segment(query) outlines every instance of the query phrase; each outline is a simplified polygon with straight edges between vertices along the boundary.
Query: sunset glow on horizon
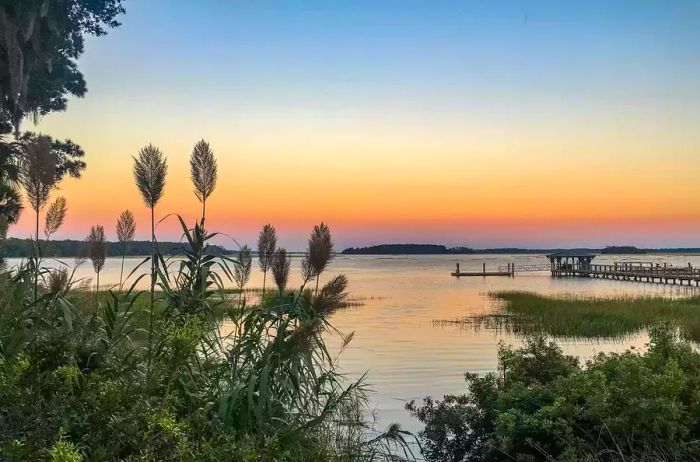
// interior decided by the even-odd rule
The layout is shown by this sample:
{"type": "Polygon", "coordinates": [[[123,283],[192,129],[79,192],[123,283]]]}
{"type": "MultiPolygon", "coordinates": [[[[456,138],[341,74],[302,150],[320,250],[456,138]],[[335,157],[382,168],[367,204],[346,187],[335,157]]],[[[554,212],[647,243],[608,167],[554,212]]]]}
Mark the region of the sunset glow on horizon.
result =
{"type": "MultiPolygon", "coordinates": [[[[80,65],[89,89],[85,98],[70,101],[67,111],[44,117],[37,126],[26,120],[22,128],[76,141],[87,151],[87,167],[81,179],[65,179],[56,193],[69,199],[67,225],[53,238],[83,238],[91,224],[104,224],[111,239],[118,214],[127,207],[136,214],[139,240],[148,238],[148,212],[132,180],[132,156],[151,142],[168,156],[169,173],[163,201],[156,208],[159,217],[178,212],[191,222],[201,213],[189,179],[188,158],[195,143],[202,138],[210,142],[219,162],[219,182],[207,206],[207,228],[224,233],[217,242],[234,249],[236,243],[253,245],[259,229],[268,221],[278,228],[282,244],[293,250],[302,250],[311,226],[323,220],[331,226],[338,249],[369,244],[412,242],[483,247],[594,247],[621,243],[648,247],[700,247],[700,41],[696,39],[700,9],[694,2],[614,2],[589,2],[576,6],[552,2],[498,2],[479,6],[450,2],[349,2],[270,3],[201,1],[203,2],[127,1],[123,25],[105,37],[89,40],[80,65]]],[[[27,209],[9,234],[28,238],[33,228],[33,215],[27,209]]],[[[159,225],[159,240],[179,239],[178,223],[172,217],[159,225]]]]}

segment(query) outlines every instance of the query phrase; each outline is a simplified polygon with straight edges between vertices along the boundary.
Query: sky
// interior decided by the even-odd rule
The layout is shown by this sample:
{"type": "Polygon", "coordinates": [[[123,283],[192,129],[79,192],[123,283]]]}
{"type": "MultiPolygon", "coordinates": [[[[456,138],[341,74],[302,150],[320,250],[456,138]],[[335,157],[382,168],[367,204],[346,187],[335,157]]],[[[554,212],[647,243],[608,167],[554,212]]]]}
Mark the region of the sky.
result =
{"type": "MultiPolygon", "coordinates": [[[[234,249],[237,244],[254,244],[259,229],[268,221],[277,227],[283,246],[301,250],[314,223],[329,223],[338,248],[384,243],[416,242],[477,247],[517,246],[547,248],[627,244],[651,247],[700,246],[700,26],[700,2],[686,1],[388,1],[126,0],[122,26],[103,37],[89,39],[79,65],[89,86],[85,98],[71,100],[67,111],[50,115],[22,127],[77,142],[86,150],[88,167],[80,180],[66,179],[54,195],[65,195],[69,204],[68,222],[54,238],[82,238],[91,224],[104,224],[111,239],[117,214],[126,207],[136,213],[139,238],[148,238],[148,213],[132,180],[132,156],[151,142],[168,156],[169,174],[164,198],[155,211],[160,218],[178,212],[191,223],[201,210],[189,180],[188,156],[198,139],[209,141],[219,161],[219,183],[207,206],[209,228],[222,233],[217,242],[234,249]]],[[[171,216],[157,226],[160,240],[180,238],[178,224],[171,216]]],[[[32,214],[27,210],[10,234],[28,238],[32,228],[32,214]]]]}

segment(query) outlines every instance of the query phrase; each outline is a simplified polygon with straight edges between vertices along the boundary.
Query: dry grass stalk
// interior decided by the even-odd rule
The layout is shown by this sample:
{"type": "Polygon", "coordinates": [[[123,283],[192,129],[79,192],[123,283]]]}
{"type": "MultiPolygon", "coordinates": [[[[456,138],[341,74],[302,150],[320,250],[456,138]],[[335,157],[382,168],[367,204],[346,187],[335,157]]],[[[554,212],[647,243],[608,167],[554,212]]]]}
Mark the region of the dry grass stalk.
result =
{"type": "Polygon", "coordinates": [[[156,147],[150,144],[140,150],[137,157],[134,158],[134,164],[133,171],[137,187],[144,201],[149,208],[153,209],[162,197],[165,185],[167,170],[167,161],[164,157],[163,153],[156,147]]]}
{"type": "Polygon", "coordinates": [[[128,210],[124,210],[120,215],[117,222],[116,228],[116,232],[118,240],[122,244],[125,249],[128,244],[133,241],[135,234],[135,219],[133,213],[128,210]]]}
{"type": "Polygon", "coordinates": [[[252,256],[250,248],[245,244],[238,253],[233,275],[237,285],[240,289],[244,288],[250,278],[252,266],[252,256]]]}
{"type": "Polygon", "coordinates": [[[106,248],[104,227],[101,225],[93,225],[90,229],[87,239],[89,247],[89,257],[93,265],[95,272],[98,273],[103,269],[106,257],[106,248]]]}
{"type": "Polygon", "coordinates": [[[121,244],[122,250],[122,257],[120,273],[119,289],[122,289],[124,265],[126,251],[128,250],[129,243],[133,241],[135,234],[135,219],[133,214],[129,210],[125,210],[120,215],[117,222],[116,229],[117,238],[121,244]]]}
{"type": "Polygon", "coordinates": [[[263,295],[265,291],[266,277],[267,272],[270,268],[277,244],[277,236],[275,228],[270,224],[266,224],[260,233],[257,244],[259,264],[264,274],[263,285],[263,295]]]}
{"type": "MultiPolygon", "coordinates": [[[[155,225],[155,206],[162,197],[168,168],[166,160],[161,150],[150,144],[140,150],[138,155],[134,160],[133,172],[136,184],[146,205],[150,208],[151,216],[151,275],[149,313],[148,347],[149,355],[152,349],[153,315],[155,296],[155,288],[157,272],[155,225]]],[[[151,371],[151,365],[149,360],[148,371],[149,378],[151,371]]]]}
{"type": "Polygon", "coordinates": [[[50,294],[55,294],[61,293],[67,291],[69,287],[70,274],[67,268],[62,267],[50,272],[48,276],[47,284],[47,288],[50,294]]]}
{"type": "Polygon", "coordinates": [[[47,240],[63,225],[67,211],[67,201],[63,196],[59,196],[50,206],[46,214],[45,220],[44,233],[47,240]]]}
{"type": "Polygon", "coordinates": [[[96,272],[96,293],[99,294],[99,281],[100,273],[104,266],[106,258],[106,248],[104,227],[101,225],[91,226],[90,231],[86,240],[88,244],[88,249],[89,257],[92,263],[94,271],[96,272]]]}
{"type": "Polygon", "coordinates": [[[270,265],[274,280],[281,294],[283,293],[286,287],[290,270],[291,262],[288,257],[286,249],[280,248],[275,251],[270,265]]]}
{"type": "Polygon", "coordinates": [[[332,258],[334,246],[330,231],[327,225],[323,223],[314,227],[308,242],[308,248],[304,259],[302,262],[302,274],[305,283],[316,277],[316,288],[317,292],[320,274],[326,269],[332,258]]]}
{"type": "Polygon", "coordinates": [[[217,162],[213,152],[210,147],[209,143],[204,140],[200,140],[194,147],[190,159],[190,165],[191,179],[193,183],[195,195],[202,204],[202,223],[204,222],[206,210],[206,200],[212,193],[216,185],[217,177],[217,162]]]}
{"type": "Polygon", "coordinates": [[[20,181],[25,190],[29,204],[37,214],[46,204],[51,191],[56,186],[56,172],[58,160],[56,154],[52,148],[52,141],[50,137],[41,135],[31,138],[24,146],[24,155],[20,169],[20,181]]]}

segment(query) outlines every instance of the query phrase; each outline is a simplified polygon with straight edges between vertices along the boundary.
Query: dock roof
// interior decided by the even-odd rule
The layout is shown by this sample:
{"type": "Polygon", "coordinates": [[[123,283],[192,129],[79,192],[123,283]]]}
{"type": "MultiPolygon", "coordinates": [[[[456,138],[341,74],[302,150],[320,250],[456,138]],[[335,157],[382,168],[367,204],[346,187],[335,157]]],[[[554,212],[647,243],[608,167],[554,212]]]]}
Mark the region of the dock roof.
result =
{"type": "Polygon", "coordinates": [[[565,250],[556,252],[546,255],[548,258],[565,257],[594,257],[597,255],[587,252],[583,251],[569,250],[565,250]]]}

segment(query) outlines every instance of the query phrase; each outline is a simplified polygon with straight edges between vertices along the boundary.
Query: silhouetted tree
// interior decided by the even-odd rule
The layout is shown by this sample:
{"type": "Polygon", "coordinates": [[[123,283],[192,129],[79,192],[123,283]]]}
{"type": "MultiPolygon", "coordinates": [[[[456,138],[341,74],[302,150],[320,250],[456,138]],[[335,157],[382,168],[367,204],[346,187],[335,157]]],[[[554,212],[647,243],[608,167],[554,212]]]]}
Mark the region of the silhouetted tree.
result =
{"type": "Polygon", "coordinates": [[[83,76],[78,69],[77,60],[83,53],[86,35],[104,36],[108,29],[119,25],[115,18],[125,11],[119,0],[7,0],[0,2],[0,114],[2,134],[12,130],[17,138],[20,133],[20,125],[25,116],[32,114],[36,117],[55,111],[65,110],[69,96],[83,96],[87,89],[83,76]]]}

